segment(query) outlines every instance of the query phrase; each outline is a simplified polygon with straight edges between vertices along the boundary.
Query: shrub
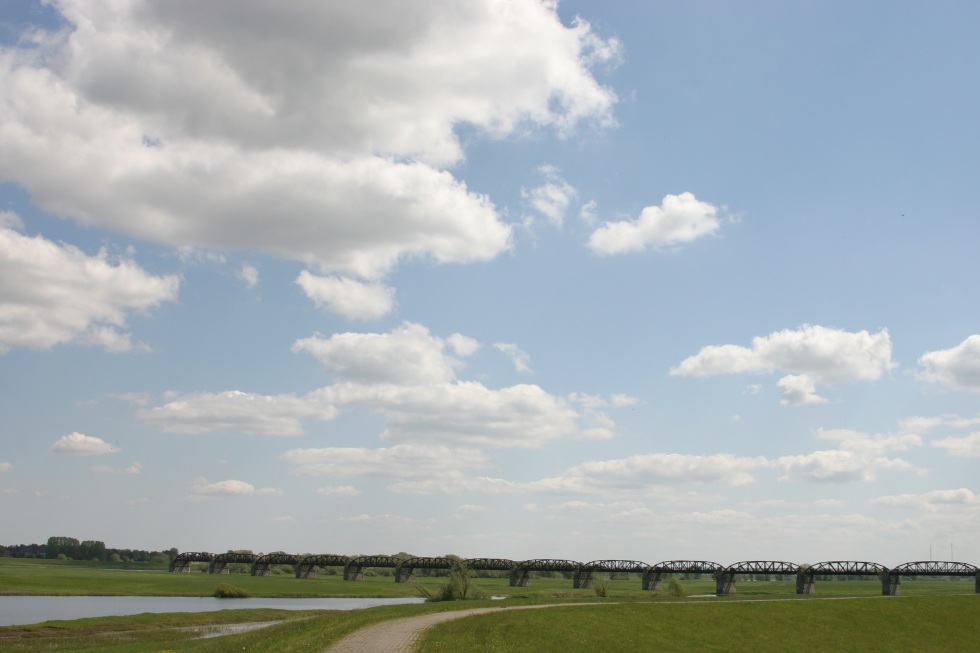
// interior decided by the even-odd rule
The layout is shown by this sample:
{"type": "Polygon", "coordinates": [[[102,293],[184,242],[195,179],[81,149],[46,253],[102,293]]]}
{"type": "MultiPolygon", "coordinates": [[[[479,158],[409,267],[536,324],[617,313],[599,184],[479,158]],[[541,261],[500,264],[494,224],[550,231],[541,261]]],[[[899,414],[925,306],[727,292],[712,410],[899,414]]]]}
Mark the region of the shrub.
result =
{"type": "Polygon", "coordinates": [[[249,594],[245,589],[226,583],[220,583],[214,592],[213,596],[217,598],[248,598],[249,594]]]}
{"type": "Polygon", "coordinates": [[[675,577],[671,576],[667,581],[666,595],[673,597],[684,597],[686,594],[680,583],[675,577]]]}
{"type": "Polygon", "coordinates": [[[608,596],[608,584],[604,581],[596,579],[593,584],[593,589],[597,597],[604,598],[608,596]]]}

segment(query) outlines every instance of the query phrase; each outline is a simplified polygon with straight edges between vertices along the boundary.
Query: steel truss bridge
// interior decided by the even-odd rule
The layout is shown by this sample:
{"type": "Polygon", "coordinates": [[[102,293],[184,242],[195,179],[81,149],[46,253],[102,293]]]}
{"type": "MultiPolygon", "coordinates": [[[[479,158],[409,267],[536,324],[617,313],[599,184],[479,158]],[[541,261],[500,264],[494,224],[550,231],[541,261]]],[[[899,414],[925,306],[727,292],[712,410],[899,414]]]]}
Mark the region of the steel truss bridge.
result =
{"type": "Polygon", "coordinates": [[[385,555],[351,556],[328,554],[302,555],[278,552],[261,555],[236,552],[217,554],[202,552],[184,552],[173,558],[168,569],[172,572],[190,572],[193,563],[206,564],[209,574],[227,574],[230,564],[249,565],[252,576],[268,576],[275,565],[292,565],[296,578],[315,578],[317,568],[342,568],[344,581],[363,581],[364,569],[392,569],[395,582],[412,582],[417,570],[508,571],[511,586],[521,587],[529,585],[532,573],[555,572],[571,576],[575,588],[592,588],[596,573],[640,574],[643,590],[661,590],[663,578],[676,574],[715,577],[717,595],[736,593],[736,579],[741,576],[794,577],[798,594],[814,594],[816,579],[860,576],[880,579],[884,595],[900,594],[901,577],[975,577],[975,592],[980,594],[980,569],[972,564],[948,561],[918,561],[905,563],[889,568],[876,562],[856,561],[830,561],[802,565],[780,561],[741,561],[726,566],[710,561],[684,560],[667,560],[652,565],[636,560],[603,559],[584,563],[571,560],[545,558],[520,561],[497,558],[413,557],[408,559],[385,555]]]}

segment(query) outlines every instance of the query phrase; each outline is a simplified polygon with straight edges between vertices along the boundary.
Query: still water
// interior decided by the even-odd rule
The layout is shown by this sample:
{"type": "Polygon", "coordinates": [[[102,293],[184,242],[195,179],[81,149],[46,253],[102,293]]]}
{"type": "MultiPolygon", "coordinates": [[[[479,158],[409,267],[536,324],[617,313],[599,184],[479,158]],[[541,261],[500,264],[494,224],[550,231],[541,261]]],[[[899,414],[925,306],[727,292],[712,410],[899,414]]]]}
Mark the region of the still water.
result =
{"type": "Polygon", "coordinates": [[[218,599],[211,597],[57,596],[0,596],[0,626],[33,624],[51,620],[68,620],[91,617],[120,616],[147,613],[202,612],[235,609],[259,609],[264,608],[294,610],[349,610],[389,605],[425,602],[423,598],[277,598],[218,599]]]}

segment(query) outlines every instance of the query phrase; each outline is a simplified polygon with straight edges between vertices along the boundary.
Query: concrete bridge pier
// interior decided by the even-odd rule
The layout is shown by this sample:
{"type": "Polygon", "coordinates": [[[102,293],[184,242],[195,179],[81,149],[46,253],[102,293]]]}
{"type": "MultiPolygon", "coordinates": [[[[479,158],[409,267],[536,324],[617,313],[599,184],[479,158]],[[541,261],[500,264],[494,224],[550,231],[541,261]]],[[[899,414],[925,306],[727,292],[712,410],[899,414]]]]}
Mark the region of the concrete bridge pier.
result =
{"type": "Polygon", "coordinates": [[[796,578],[796,594],[801,595],[811,595],[815,594],[815,586],[814,577],[798,571],[796,578]]]}
{"type": "Polygon", "coordinates": [[[901,594],[900,577],[899,575],[886,572],[881,576],[882,590],[882,595],[889,596],[897,596],[901,594]]]}
{"type": "Polygon", "coordinates": [[[573,580],[573,587],[576,589],[592,589],[594,586],[594,573],[590,571],[579,571],[575,573],[573,580]]]}
{"type": "Polygon", "coordinates": [[[310,565],[306,566],[302,565],[296,566],[296,577],[304,579],[316,579],[316,565],[310,565]]]}
{"type": "Polygon", "coordinates": [[[344,581],[363,581],[363,567],[356,567],[344,566],[344,581]]]}
{"type": "Polygon", "coordinates": [[[408,569],[403,570],[401,569],[396,569],[395,574],[395,583],[408,583],[414,580],[414,570],[408,569]]]}
{"type": "Polygon", "coordinates": [[[525,570],[523,571],[514,570],[510,572],[509,586],[514,587],[529,587],[529,572],[525,570]]]}
{"type": "Polygon", "coordinates": [[[651,570],[645,570],[642,575],[642,590],[647,591],[660,591],[662,588],[663,574],[660,572],[655,572],[651,570]]]}
{"type": "Polygon", "coordinates": [[[736,580],[734,574],[730,575],[720,572],[716,577],[716,595],[725,595],[736,594],[736,580]]]}

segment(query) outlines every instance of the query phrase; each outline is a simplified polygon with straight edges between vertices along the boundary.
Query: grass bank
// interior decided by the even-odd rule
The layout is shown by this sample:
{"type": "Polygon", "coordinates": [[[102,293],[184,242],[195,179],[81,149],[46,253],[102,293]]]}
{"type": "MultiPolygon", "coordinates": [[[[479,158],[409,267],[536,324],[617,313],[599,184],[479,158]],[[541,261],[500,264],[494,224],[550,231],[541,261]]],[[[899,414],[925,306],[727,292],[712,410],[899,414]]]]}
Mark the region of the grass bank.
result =
{"type": "Polygon", "coordinates": [[[506,612],[465,618],[437,626],[423,637],[420,653],[472,652],[517,653],[568,653],[576,651],[601,651],[605,653],[747,651],[762,653],[849,651],[865,653],[904,651],[957,652],[980,651],[980,595],[954,596],[909,596],[822,600],[807,598],[798,600],[635,603],[506,612]]]}

